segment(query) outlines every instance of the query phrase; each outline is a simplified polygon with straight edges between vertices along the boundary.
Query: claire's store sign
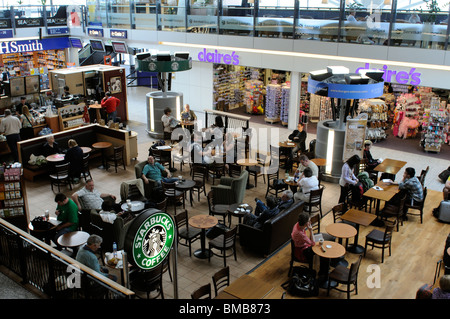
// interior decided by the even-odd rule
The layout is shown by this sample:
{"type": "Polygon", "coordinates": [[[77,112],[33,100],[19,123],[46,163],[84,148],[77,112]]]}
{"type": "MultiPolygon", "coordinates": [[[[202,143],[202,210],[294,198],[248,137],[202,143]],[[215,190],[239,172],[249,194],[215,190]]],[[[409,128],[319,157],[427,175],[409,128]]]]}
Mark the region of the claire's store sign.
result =
{"type": "MultiPolygon", "coordinates": [[[[383,80],[386,82],[396,82],[400,84],[405,84],[418,85],[422,82],[420,78],[421,74],[422,73],[416,72],[416,68],[410,68],[409,72],[405,71],[397,71],[389,69],[387,65],[383,65],[383,67],[378,70],[384,71],[383,80]]],[[[366,63],[364,67],[359,68],[354,72],[358,73],[359,70],[371,69],[370,63],[366,63]]]]}
{"type": "Polygon", "coordinates": [[[215,52],[208,52],[205,47],[205,49],[204,49],[198,53],[198,60],[202,62],[208,62],[220,64],[226,64],[239,65],[239,54],[238,56],[234,50],[231,54],[226,54],[220,53],[216,50],[213,51],[215,52]]]}
{"type": "Polygon", "coordinates": [[[0,54],[21,53],[35,51],[49,50],[69,48],[71,46],[68,37],[62,38],[55,38],[30,40],[12,41],[0,41],[0,54]]]}

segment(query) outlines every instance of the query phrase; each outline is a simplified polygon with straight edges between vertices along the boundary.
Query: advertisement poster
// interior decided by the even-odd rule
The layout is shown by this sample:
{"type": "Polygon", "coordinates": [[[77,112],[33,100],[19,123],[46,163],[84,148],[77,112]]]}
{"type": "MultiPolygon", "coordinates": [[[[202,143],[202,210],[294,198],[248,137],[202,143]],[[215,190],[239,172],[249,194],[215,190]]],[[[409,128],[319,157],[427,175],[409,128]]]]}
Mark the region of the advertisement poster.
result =
{"type": "Polygon", "coordinates": [[[357,117],[353,119],[347,118],[345,139],[343,155],[343,162],[347,161],[352,155],[357,155],[361,158],[363,158],[364,144],[366,133],[367,124],[368,116],[366,113],[362,113],[357,117]]]}

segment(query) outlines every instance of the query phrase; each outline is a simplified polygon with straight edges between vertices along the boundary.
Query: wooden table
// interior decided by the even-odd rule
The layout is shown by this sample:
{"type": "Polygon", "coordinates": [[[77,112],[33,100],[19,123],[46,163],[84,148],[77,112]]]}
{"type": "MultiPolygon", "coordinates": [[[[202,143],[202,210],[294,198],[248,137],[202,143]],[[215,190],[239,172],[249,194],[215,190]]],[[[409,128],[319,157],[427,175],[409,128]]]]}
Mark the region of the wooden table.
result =
{"type": "Polygon", "coordinates": [[[30,234],[37,238],[38,238],[50,245],[51,237],[53,234],[54,236],[53,230],[55,227],[61,223],[61,221],[58,221],[56,217],[50,217],[48,221],[49,223],[53,225],[53,226],[48,229],[43,230],[41,229],[34,229],[34,227],[32,223],[32,221],[30,221],[28,225],[28,229],[30,230],[30,234]]]}
{"type": "Polygon", "coordinates": [[[283,142],[279,142],[279,147],[286,148],[295,148],[296,144],[297,143],[292,142],[284,141],[283,142]]]}
{"type": "MultiPolygon", "coordinates": [[[[335,224],[331,224],[326,227],[326,232],[331,235],[337,238],[338,238],[339,245],[340,244],[342,244],[342,239],[346,239],[348,243],[348,239],[356,236],[357,232],[356,228],[348,224],[344,223],[333,223],[335,224]]],[[[340,265],[347,267],[348,263],[344,258],[340,258],[333,266],[340,265]]]]}
{"type": "Polygon", "coordinates": [[[101,117],[100,111],[102,108],[103,107],[99,104],[93,104],[88,107],[96,110],[96,117],[97,123],[100,123],[101,117]]]}
{"type": "Polygon", "coordinates": [[[298,186],[298,182],[294,181],[294,179],[288,179],[290,180],[284,179],[284,182],[288,185],[290,186],[291,191],[295,194],[297,192],[298,186]]]}
{"type": "Polygon", "coordinates": [[[97,142],[92,145],[92,147],[96,149],[100,149],[102,153],[102,166],[98,167],[101,169],[106,169],[107,167],[106,160],[105,151],[112,146],[112,143],[108,142],[97,142]]]}
{"type": "Polygon", "coordinates": [[[53,154],[46,157],[47,162],[54,163],[56,163],[64,161],[65,155],[63,154],[53,154]]]}
{"type": "Polygon", "coordinates": [[[327,162],[326,159],[320,158],[314,158],[309,160],[314,163],[319,167],[320,167],[326,166],[327,162]]]}
{"type": "MultiPolygon", "coordinates": [[[[365,192],[363,195],[367,197],[372,198],[376,200],[376,215],[379,216],[380,210],[380,204],[382,200],[386,202],[392,199],[399,191],[398,185],[396,185],[379,181],[376,185],[365,192]],[[378,187],[382,189],[377,190],[373,187],[378,187]]],[[[383,226],[384,222],[383,224],[381,220],[379,220],[377,224],[379,226],[383,226]]]]}
{"type": "Polygon", "coordinates": [[[384,159],[382,163],[378,164],[374,169],[374,171],[391,174],[394,175],[394,179],[395,179],[395,175],[400,171],[403,166],[405,166],[407,162],[390,159],[384,159]]]}
{"type": "Polygon", "coordinates": [[[356,233],[354,244],[349,247],[348,250],[350,252],[359,254],[364,251],[364,247],[358,245],[359,229],[359,225],[366,226],[371,224],[375,220],[377,216],[373,214],[366,213],[366,212],[355,209],[351,209],[341,216],[341,220],[345,220],[356,224],[357,235],[356,233]]]}
{"type": "MultiPolygon", "coordinates": [[[[77,248],[82,245],[86,243],[90,235],[89,233],[82,231],[76,231],[72,232],[69,232],[64,234],[59,237],[58,237],[57,241],[59,245],[68,248],[77,248]]],[[[75,249],[74,252],[75,254],[75,249]]]]}
{"type": "MultiPolygon", "coordinates": [[[[321,246],[320,243],[316,243],[312,248],[313,252],[318,256],[322,257],[320,264],[319,277],[319,286],[324,289],[328,288],[329,274],[330,259],[340,258],[340,257],[344,256],[346,251],[345,247],[340,244],[336,242],[328,241],[324,241],[321,246]],[[322,250],[322,246],[324,247],[325,247],[325,251],[322,250]]],[[[335,286],[338,284],[335,282],[331,282],[329,286],[335,286]]]]}
{"type": "Polygon", "coordinates": [[[145,207],[145,203],[141,201],[131,201],[130,204],[131,204],[131,208],[128,208],[128,203],[126,202],[121,205],[121,209],[126,212],[138,213],[138,212],[142,211],[145,207]]]}
{"type": "Polygon", "coordinates": [[[196,228],[201,229],[201,249],[194,252],[194,256],[201,259],[206,259],[210,257],[212,253],[209,249],[206,249],[205,240],[206,242],[206,229],[213,227],[218,224],[218,220],[216,217],[209,215],[201,214],[194,216],[190,217],[188,222],[190,226],[196,228]]]}
{"type": "Polygon", "coordinates": [[[85,154],[90,153],[92,150],[90,147],[83,146],[79,148],[83,149],[82,150],[84,155],[85,154]]]}
{"type": "Polygon", "coordinates": [[[245,274],[239,278],[226,287],[223,292],[224,292],[236,298],[241,299],[262,299],[268,295],[274,288],[273,286],[259,279],[252,277],[245,274]]]}
{"type": "Polygon", "coordinates": [[[231,219],[233,216],[238,218],[240,224],[243,216],[244,216],[246,212],[247,210],[250,214],[253,210],[253,207],[247,204],[247,206],[242,206],[246,210],[238,210],[241,206],[241,205],[245,205],[242,203],[234,203],[236,204],[229,205],[228,212],[228,217],[230,227],[231,225],[231,219]]]}
{"type": "MultiPolygon", "coordinates": [[[[256,166],[258,163],[259,162],[255,159],[247,158],[243,159],[239,159],[236,163],[241,166],[245,166],[245,167],[248,171],[248,167],[252,166],[256,166]]],[[[255,186],[249,183],[250,175],[249,173],[248,177],[247,184],[246,188],[249,189],[254,187],[255,186]]]]}

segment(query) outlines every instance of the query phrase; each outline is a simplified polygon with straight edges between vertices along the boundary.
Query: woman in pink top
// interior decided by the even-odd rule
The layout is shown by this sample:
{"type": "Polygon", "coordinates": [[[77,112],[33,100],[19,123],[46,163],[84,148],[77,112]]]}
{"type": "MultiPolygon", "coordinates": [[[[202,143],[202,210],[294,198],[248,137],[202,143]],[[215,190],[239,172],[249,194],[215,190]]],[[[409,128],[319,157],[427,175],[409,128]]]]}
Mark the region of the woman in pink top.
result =
{"type": "Polygon", "coordinates": [[[291,235],[295,247],[294,254],[297,259],[302,262],[311,262],[314,255],[312,248],[315,244],[313,237],[313,232],[311,223],[309,213],[305,212],[299,213],[298,222],[294,226],[291,235]],[[309,231],[309,236],[305,233],[307,228],[309,231]]]}

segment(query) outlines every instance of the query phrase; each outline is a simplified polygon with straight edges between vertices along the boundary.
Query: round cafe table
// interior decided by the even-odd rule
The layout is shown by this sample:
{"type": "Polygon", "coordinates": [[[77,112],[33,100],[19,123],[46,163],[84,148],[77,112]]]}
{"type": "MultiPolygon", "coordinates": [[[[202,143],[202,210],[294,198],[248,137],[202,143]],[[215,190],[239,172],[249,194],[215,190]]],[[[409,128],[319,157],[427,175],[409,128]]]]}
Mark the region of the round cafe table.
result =
{"type": "Polygon", "coordinates": [[[76,231],[72,232],[69,232],[62,235],[57,239],[58,244],[63,247],[72,249],[72,256],[76,256],[79,247],[87,242],[88,237],[89,238],[90,234],[86,232],[82,231],[76,231]]]}
{"type": "Polygon", "coordinates": [[[46,157],[47,162],[53,163],[57,164],[56,163],[64,161],[65,155],[63,154],[53,154],[46,157]]]}
{"type": "Polygon", "coordinates": [[[106,169],[107,167],[106,160],[105,151],[112,146],[112,143],[108,142],[97,142],[92,145],[93,148],[101,150],[102,154],[102,166],[98,167],[101,169],[106,169]]]}
{"type": "MultiPolygon", "coordinates": [[[[247,170],[249,166],[255,166],[259,163],[258,162],[256,159],[246,158],[244,159],[237,160],[237,164],[241,166],[245,166],[247,170]]],[[[246,188],[249,189],[254,187],[255,186],[249,183],[250,173],[248,176],[247,184],[246,188]]]]}
{"type": "Polygon", "coordinates": [[[253,211],[253,207],[247,204],[248,205],[241,203],[237,203],[229,205],[228,212],[228,221],[230,226],[231,224],[231,219],[233,216],[238,218],[239,222],[240,223],[246,212],[252,213],[251,212],[253,211]],[[238,211],[238,208],[245,208],[243,209],[239,209],[238,211]]]}
{"type": "Polygon", "coordinates": [[[84,155],[85,154],[90,153],[92,150],[90,147],[83,146],[79,148],[83,149],[82,150],[84,155]]]}
{"type": "MultiPolygon", "coordinates": [[[[338,238],[339,244],[342,244],[342,239],[346,239],[348,242],[348,239],[356,236],[357,232],[356,228],[351,225],[344,223],[333,223],[335,224],[331,224],[326,227],[326,232],[332,236],[338,238]]],[[[347,267],[348,263],[343,257],[339,257],[341,258],[335,259],[333,259],[332,266],[341,265],[347,267]],[[338,261],[334,263],[335,260],[337,260],[338,261]]]]}
{"type": "Polygon", "coordinates": [[[190,226],[196,228],[201,229],[201,249],[195,251],[194,256],[201,259],[205,259],[209,258],[212,254],[210,250],[206,248],[205,242],[206,240],[206,229],[213,227],[218,224],[218,220],[216,217],[209,215],[201,214],[194,216],[190,217],[188,222],[190,226]]]}
{"type": "Polygon", "coordinates": [[[190,191],[190,201],[192,207],[193,205],[193,199],[192,190],[196,183],[194,180],[182,180],[175,183],[175,188],[178,190],[185,192],[190,191]]]}
{"type": "MultiPolygon", "coordinates": [[[[340,257],[344,256],[346,251],[345,247],[340,244],[336,242],[328,241],[324,241],[323,246],[325,249],[325,253],[322,249],[321,245],[318,243],[312,247],[313,252],[317,255],[321,257],[319,275],[319,285],[321,288],[328,289],[329,273],[330,259],[340,258],[340,257]]],[[[330,286],[334,287],[338,284],[335,281],[330,282],[330,286]]]]}
{"type": "Polygon", "coordinates": [[[88,107],[96,110],[96,117],[97,123],[100,123],[101,117],[100,111],[102,108],[103,107],[99,104],[93,104],[88,107]]]}
{"type": "Polygon", "coordinates": [[[145,207],[145,203],[141,201],[131,201],[131,209],[128,208],[128,204],[126,202],[121,205],[121,209],[126,212],[138,213],[138,212],[142,211],[145,207]]]}

